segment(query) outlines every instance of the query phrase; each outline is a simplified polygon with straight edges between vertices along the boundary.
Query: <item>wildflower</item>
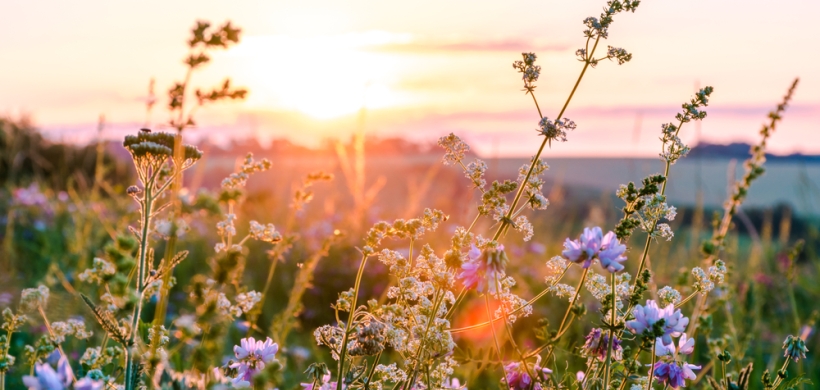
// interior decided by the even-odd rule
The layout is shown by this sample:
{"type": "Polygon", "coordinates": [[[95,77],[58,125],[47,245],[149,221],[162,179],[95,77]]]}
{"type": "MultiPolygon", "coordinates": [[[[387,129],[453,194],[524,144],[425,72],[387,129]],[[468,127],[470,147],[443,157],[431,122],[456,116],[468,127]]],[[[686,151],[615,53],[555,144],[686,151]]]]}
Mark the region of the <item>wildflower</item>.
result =
{"type": "Polygon", "coordinates": [[[457,136],[451,133],[447,136],[441,137],[438,142],[438,145],[444,148],[446,151],[444,158],[444,162],[446,165],[459,163],[460,161],[464,159],[465,154],[470,150],[469,146],[465,143],[457,136]]]}
{"type": "Polygon", "coordinates": [[[458,275],[466,289],[475,288],[479,292],[489,292],[496,295],[497,285],[497,280],[500,280],[503,276],[507,261],[507,257],[503,245],[498,245],[496,249],[488,248],[482,253],[478,248],[473,245],[468,253],[468,260],[462,264],[462,272],[458,275]]]}
{"type": "Polygon", "coordinates": [[[537,390],[541,390],[541,385],[537,382],[531,387],[533,380],[529,374],[520,362],[511,362],[504,367],[507,385],[510,390],[522,390],[531,388],[537,390]]]}
{"type": "Polygon", "coordinates": [[[82,321],[75,319],[70,319],[65,322],[56,322],[52,323],[52,329],[54,334],[53,341],[58,344],[64,343],[66,336],[72,335],[78,339],[85,339],[89,338],[94,334],[91,332],[86,330],[85,323],[82,321]]]}
{"type": "Polygon", "coordinates": [[[667,345],[672,343],[672,337],[680,336],[685,329],[689,322],[688,318],[683,316],[680,309],[675,309],[673,305],[668,305],[663,309],[659,308],[657,304],[654,300],[647,300],[645,306],[637,305],[633,310],[634,320],[626,321],[626,326],[637,335],[647,335],[652,333],[656,323],[664,321],[660,328],[663,345],[667,345]]]}
{"type": "Polygon", "coordinates": [[[599,227],[593,228],[585,228],[583,232],[578,240],[572,240],[566,239],[564,244],[565,250],[561,253],[564,257],[573,262],[582,264],[582,268],[588,268],[591,264],[593,259],[598,258],[604,268],[614,273],[623,270],[622,262],[627,258],[622,254],[626,251],[626,246],[621,244],[614,232],[608,232],[605,236],[599,227]]]}
{"type": "MultiPolygon", "coordinates": [[[[303,390],[335,390],[337,386],[337,382],[330,382],[331,376],[330,374],[325,374],[322,378],[321,382],[317,381],[318,386],[314,386],[314,383],[300,383],[300,386],[302,386],[303,390]]],[[[343,383],[342,388],[343,389],[347,388],[343,383]]]]}
{"type": "Polygon", "coordinates": [[[807,358],[805,353],[809,351],[808,350],[803,339],[790,335],[784,340],[783,347],[784,351],[784,357],[789,358],[796,362],[801,358],[807,358]]]}
{"type": "Polygon", "coordinates": [[[525,91],[530,92],[535,88],[534,83],[540,77],[541,66],[534,64],[537,57],[534,53],[522,53],[523,60],[515,61],[513,63],[513,68],[522,74],[522,78],[525,86],[525,91]]]}
{"type": "Polygon", "coordinates": [[[74,390],[103,390],[105,383],[102,379],[92,379],[89,375],[77,381],[74,385],[74,390]]]}
{"type": "Polygon", "coordinates": [[[524,234],[523,241],[529,241],[533,236],[533,225],[529,221],[526,216],[523,215],[516,218],[514,226],[517,230],[524,234]]]}
{"type": "Polygon", "coordinates": [[[269,337],[264,342],[255,340],[253,337],[241,339],[241,346],[234,346],[235,357],[239,360],[231,364],[230,368],[237,369],[237,376],[231,380],[235,386],[249,386],[254,375],[262,370],[266,364],[271,363],[276,360],[275,356],[279,349],[278,344],[274,343],[269,337]]]}
{"type": "Polygon", "coordinates": [[[535,130],[551,141],[554,140],[563,142],[567,142],[567,130],[573,130],[577,128],[575,122],[567,118],[559,119],[552,121],[547,117],[543,117],[539,122],[539,128],[535,130]]]}
{"type": "Polygon", "coordinates": [[[657,338],[655,344],[655,355],[665,359],[656,363],[654,367],[654,376],[662,383],[667,384],[673,388],[685,387],[685,379],[692,380],[698,378],[693,370],[700,370],[701,366],[694,365],[678,359],[682,355],[689,355],[694,351],[695,339],[688,338],[686,334],[681,334],[678,343],[677,350],[673,342],[664,343],[662,338],[657,338]]]}
{"type": "Polygon", "coordinates": [[[252,238],[265,242],[272,243],[280,241],[282,238],[281,234],[276,230],[273,224],[262,225],[256,221],[250,221],[250,234],[252,238]]]}
{"type": "Polygon", "coordinates": [[[58,367],[56,371],[47,363],[36,363],[34,368],[35,376],[23,376],[23,383],[31,390],[62,390],[67,388],[71,383],[73,378],[69,364],[65,357],[61,357],[58,363],[58,367]]]}
{"type": "Polygon", "coordinates": [[[475,161],[468,164],[465,171],[465,176],[478,188],[482,189],[485,187],[486,183],[484,176],[488,168],[486,163],[482,160],[476,159],[475,161]]]}
{"type": "MultiPolygon", "coordinates": [[[[585,356],[596,357],[601,361],[605,360],[609,346],[609,334],[598,328],[593,328],[589,334],[585,337],[586,343],[582,346],[582,350],[585,356]]],[[[622,360],[623,353],[623,349],[621,346],[621,342],[617,337],[613,337],[612,350],[612,358],[617,361],[622,360]]]]}
{"type": "Polygon", "coordinates": [[[658,291],[658,297],[660,301],[660,305],[665,307],[671,304],[672,305],[676,304],[681,301],[682,298],[680,292],[669,286],[665,286],[665,287],[658,291]]]}
{"type": "Polygon", "coordinates": [[[84,282],[100,284],[109,279],[116,273],[116,267],[110,262],[102,258],[94,257],[92,268],[88,268],[78,275],[79,280],[84,282]]]}
{"type": "Polygon", "coordinates": [[[36,288],[23,289],[21,296],[21,302],[20,302],[22,311],[27,312],[31,312],[36,310],[39,308],[45,308],[49,295],[49,289],[45,286],[41,285],[36,288]]]}

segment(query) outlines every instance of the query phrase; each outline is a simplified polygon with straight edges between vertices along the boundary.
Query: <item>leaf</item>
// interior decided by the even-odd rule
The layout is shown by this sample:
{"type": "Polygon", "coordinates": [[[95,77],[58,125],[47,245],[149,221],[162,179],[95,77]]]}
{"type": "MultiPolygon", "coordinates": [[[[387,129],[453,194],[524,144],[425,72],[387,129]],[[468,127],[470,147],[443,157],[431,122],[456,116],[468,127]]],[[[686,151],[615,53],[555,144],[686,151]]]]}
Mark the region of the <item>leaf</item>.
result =
{"type": "Polygon", "coordinates": [[[782,387],[784,389],[792,389],[804,384],[809,385],[813,385],[813,383],[810,379],[806,378],[802,375],[800,375],[785,382],[778,386],[778,388],[782,387]]]}

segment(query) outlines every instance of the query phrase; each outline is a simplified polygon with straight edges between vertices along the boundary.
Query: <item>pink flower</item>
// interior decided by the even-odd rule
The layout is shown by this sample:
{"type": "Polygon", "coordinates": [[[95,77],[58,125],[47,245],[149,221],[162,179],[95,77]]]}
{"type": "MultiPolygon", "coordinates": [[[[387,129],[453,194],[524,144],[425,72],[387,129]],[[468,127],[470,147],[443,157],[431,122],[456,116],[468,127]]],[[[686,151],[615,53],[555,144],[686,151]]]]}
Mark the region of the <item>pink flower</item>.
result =
{"type": "Polygon", "coordinates": [[[603,267],[611,272],[618,272],[624,269],[624,267],[621,263],[625,261],[626,257],[622,255],[626,250],[626,246],[620,243],[615,233],[609,231],[603,238],[601,242],[601,249],[598,255],[602,267],[603,267]]]}
{"type": "Polygon", "coordinates": [[[23,376],[23,382],[29,389],[38,390],[62,390],[67,388],[71,383],[73,378],[70,367],[65,357],[61,357],[58,363],[58,367],[56,371],[47,363],[37,363],[35,366],[35,376],[23,376]]]}
{"type": "Polygon", "coordinates": [[[506,263],[506,256],[503,245],[499,245],[497,249],[487,249],[483,254],[474,244],[468,252],[468,260],[462,264],[462,271],[458,276],[466,289],[475,288],[479,292],[488,292],[492,294],[496,293],[498,283],[504,276],[504,270],[506,263]]]}
{"type": "Polygon", "coordinates": [[[234,346],[235,355],[238,361],[231,364],[229,367],[237,370],[237,376],[232,379],[232,383],[237,386],[249,386],[253,376],[263,369],[267,363],[271,363],[275,360],[275,356],[279,349],[278,344],[274,343],[269,337],[264,342],[255,340],[253,337],[241,339],[241,346],[234,346]]]}

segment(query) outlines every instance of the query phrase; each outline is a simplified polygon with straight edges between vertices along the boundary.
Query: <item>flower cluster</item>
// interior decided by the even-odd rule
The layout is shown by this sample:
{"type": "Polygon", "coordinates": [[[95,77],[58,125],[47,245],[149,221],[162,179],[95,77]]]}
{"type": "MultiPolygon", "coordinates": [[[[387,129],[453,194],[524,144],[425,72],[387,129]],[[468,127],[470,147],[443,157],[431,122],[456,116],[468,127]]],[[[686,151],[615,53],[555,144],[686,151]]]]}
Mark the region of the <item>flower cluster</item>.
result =
{"type": "Polygon", "coordinates": [[[633,308],[633,313],[634,319],[626,322],[626,327],[631,330],[633,334],[652,338],[659,337],[664,345],[672,344],[672,337],[679,337],[684,331],[689,322],[688,318],[683,316],[680,309],[675,309],[673,305],[669,305],[664,308],[660,308],[654,300],[647,300],[645,306],[637,305],[633,308]]]}
{"type": "Polygon", "coordinates": [[[567,131],[575,130],[577,126],[574,121],[567,118],[551,120],[547,117],[543,117],[539,122],[539,128],[535,130],[541,135],[545,136],[550,142],[554,140],[563,142],[567,142],[567,131]]]}
{"type": "Polygon", "coordinates": [[[537,81],[540,75],[541,67],[540,65],[535,65],[536,55],[533,53],[522,53],[523,60],[514,61],[513,68],[522,74],[522,78],[524,82],[524,89],[527,93],[531,93],[535,88],[534,82],[537,81]]]}
{"type": "Polygon", "coordinates": [[[261,241],[271,243],[277,242],[281,240],[282,236],[275,228],[273,224],[262,225],[256,221],[250,221],[250,236],[255,239],[261,241]]]}
{"type": "Polygon", "coordinates": [[[659,337],[655,342],[655,355],[662,358],[660,361],[656,362],[653,368],[653,375],[658,381],[675,389],[685,386],[685,379],[693,380],[698,377],[693,370],[700,370],[701,366],[693,365],[682,360],[682,355],[689,355],[694,351],[695,339],[689,338],[685,333],[680,335],[677,348],[672,340],[665,342],[659,337]]]}
{"type": "MultiPolygon", "coordinates": [[[[609,333],[599,328],[593,328],[589,334],[585,338],[585,344],[581,347],[582,353],[585,357],[596,358],[600,361],[604,361],[610,348],[609,333]]],[[[611,358],[616,361],[621,361],[623,358],[623,349],[621,345],[621,341],[617,336],[613,336],[611,346],[611,358]]]]}
{"type": "Polygon", "coordinates": [[[708,273],[704,271],[701,267],[696,267],[692,269],[692,275],[694,276],[695,280],[693,287],[702,294],[706,294],[714,289],[715,286],[724,282],[727,271],[725,264],[722,260],[717,260],[714,265],[708,268],[708,273]]]}
{"type": "Polygon", "coordinates": [[[598,259],[603,267],[613,273],[621,271],[624,268],[622,264],[627,258],[623,255],[626,250],[626,246],[622,245],[614,233],[609,231],[605,236],[599,227],[585,228],[579,239],[573,240],[567,238],[564,244],[564,250],[562,254],[565,258],[575,263],[582,264],[582,268],[588,268],[594,259],[598,259]]]}
{"type": "Polygon", "coordinates": [[[248,153],[246,156],[244,161],[238,172],[233,173],[223,180],[221,185],[225,189],[237,189],[245,186],[250,175],[254,173],[265,171],[271,168],[272,164],[268,159],[263,159],[259,162],[255,162],[252,153],[248,153]]]}
{"type": "Polygon", "coordinates": [[[442,137],[438,140],[438,145],[445,149],[446,152],[443,159],[445,164],[458,164],[464,159],[465,155],[470,149],[468,145],[457,136],[451,133],[448,136],[442,137]]]}
{"type": "Polygon", "coordinates": [[[230,368],[236,370],[236,375],[231,381],[235,386],[244,387],[250,386],[252,380],[255,375],[265,368],[266,364],[270,364],[276,361],[276,354],[280,347],[269,338],[264,341],[254,339],[252,336],[248,338],[243,338],[238,346],[234,346],[234,351],[237,361],[232,361],[229,365],[230,368]]]}

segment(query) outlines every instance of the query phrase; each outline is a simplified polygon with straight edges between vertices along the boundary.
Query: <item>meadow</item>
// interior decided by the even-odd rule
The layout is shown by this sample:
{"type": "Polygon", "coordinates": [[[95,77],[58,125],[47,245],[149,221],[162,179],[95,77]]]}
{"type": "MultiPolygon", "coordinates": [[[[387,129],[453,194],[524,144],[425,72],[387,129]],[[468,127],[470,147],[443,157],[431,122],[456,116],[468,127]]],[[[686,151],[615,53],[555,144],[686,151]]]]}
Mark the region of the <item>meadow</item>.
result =
{"type": "Polygon", "coordinates": [[[579,42],[577,80],[561,108],[539,106],[537,85],[541,72],[536,52],[511,59],[510,77],[519,78],[533,109],[533,149],[530,159],[482,159],[456,134],[442,134],[435,146],[369,137],[361,130],[348,141],[329,141],[319,151],[278,144],[268,149],[239,143],[228,149],[186,143],[197,122],[197,111],[226,100],[243,100],[248,91],[227,81],[209,90],[190,85],[190,75],[211,61],[211,53],[238,43],[242,31],[232,24],[197,23],[188,41],[187,76],[169,88],[167,106],[171,120],[162,129],[137,128],[119,143],[65,144],[46,139],[25,119],[0,118],[0,308],[3,314],[0,336],[0,390],[11,389],[487,389],[661,389],[685,387],[722,389],[806,389],[820,381],[817,332],[820,262],[820,222],[817,212],[816,164],[766,163],[766,144],[777,132],[799,81],[783,86],[783,97],[772,96],[772,110],[762,126],[746,160],[691,161],[680,134],[708,119],[711,85],[681,98],[680,111],[657,129],[659,159],[550,159],[550,153],[583,129],[583,118],[572,117],[572,98],[582,87],[585,74],[605,66],[627,66],[633,54],[609,44],[609,26],[641,14],[638,0],[609,0],[600,15],[583,20],[579,42]]]}

